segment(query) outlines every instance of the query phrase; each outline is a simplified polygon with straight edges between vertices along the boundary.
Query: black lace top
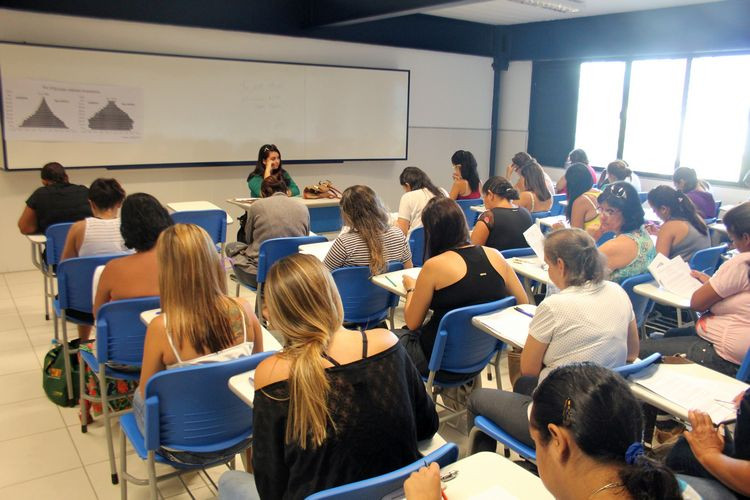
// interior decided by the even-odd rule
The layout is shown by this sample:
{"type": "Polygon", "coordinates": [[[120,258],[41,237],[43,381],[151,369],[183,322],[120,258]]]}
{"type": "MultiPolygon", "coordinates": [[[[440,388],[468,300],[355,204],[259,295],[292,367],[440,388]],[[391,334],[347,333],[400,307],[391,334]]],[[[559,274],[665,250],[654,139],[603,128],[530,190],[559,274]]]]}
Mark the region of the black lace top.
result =
{"type": "Polygon", "coordinates": [[[327,440],[319,447],[303,450],[293,443],[284,443],[288,409],[288,382],[284,381],[271,384],[256,392],[254,403],[254,424],[253,463],[257,488],[262,499],[300,499],[318,491],[383,474],[407,465],[420,457],[416,442],[432,437],[437,430],[439,422],[434,404],[427,394],[419,374],[402,346],[397,344],[387,350],[361,360],[326,370],[331,384],[329,405],[336,430],[329,424],[327,440]]]}

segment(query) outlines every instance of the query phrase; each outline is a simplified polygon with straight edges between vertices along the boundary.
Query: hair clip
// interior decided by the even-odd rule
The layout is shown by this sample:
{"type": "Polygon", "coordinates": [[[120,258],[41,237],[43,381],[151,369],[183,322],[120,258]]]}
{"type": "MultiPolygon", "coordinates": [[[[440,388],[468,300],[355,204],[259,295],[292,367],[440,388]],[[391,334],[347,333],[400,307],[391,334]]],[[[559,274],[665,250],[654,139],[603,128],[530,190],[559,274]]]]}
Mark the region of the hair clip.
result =
{"type": "Polygon", "coordinates": [[[571,425],[573,408],[572,407],[572,401],[569,397],[564,403],[562,417],[562,424],[567,426],[571,425]]]}

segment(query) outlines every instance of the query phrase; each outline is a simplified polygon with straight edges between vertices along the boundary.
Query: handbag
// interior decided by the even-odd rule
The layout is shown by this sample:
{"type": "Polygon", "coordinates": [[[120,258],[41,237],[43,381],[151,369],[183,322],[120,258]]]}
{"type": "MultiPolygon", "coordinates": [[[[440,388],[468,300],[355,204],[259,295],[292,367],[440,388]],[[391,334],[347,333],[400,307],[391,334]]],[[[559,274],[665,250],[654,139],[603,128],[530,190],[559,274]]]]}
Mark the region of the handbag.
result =
{"type": "Polygon", "coordinates": [[[327,180],[318,182],[318,184],[305,186],[303,190],[303,198],[308,199],[318,199],[323,198],[334,199],[343,197],[341,191],[336,188],[331,181],[327,180]]]}
{"type": "Polygon", "coordinates": [[[79,340],[75,339],[69,342],[71,374],[73,382],[73,400],[68,399],[63,346],[59,344],[51,348],[45,356],[43,366],[43,389],[48,398],[57,405],[65,407],[73,407],[77,405],[79,400],[80,390],[78,382],[79,372],[79,363],[77,353],[79,345],[79,340]]]}

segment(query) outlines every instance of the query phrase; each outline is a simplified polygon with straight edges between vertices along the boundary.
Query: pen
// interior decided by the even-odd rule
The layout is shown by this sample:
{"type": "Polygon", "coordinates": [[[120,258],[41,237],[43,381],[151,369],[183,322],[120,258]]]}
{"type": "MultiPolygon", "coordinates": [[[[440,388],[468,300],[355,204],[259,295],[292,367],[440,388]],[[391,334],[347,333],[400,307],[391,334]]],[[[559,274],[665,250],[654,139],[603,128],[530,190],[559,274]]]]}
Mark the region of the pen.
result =
{"type": "Polygon", "coordinates": [[[398,287],[386,274],[385,279],[395,287],[397,288],[398,287]]]}
{"type": "Polygon", "coordinates": [[[515,309],[514,310],[531,318],[535,317],[534,316],[533,314],[526,311],[517,306],[513,308],[515,309]]]}

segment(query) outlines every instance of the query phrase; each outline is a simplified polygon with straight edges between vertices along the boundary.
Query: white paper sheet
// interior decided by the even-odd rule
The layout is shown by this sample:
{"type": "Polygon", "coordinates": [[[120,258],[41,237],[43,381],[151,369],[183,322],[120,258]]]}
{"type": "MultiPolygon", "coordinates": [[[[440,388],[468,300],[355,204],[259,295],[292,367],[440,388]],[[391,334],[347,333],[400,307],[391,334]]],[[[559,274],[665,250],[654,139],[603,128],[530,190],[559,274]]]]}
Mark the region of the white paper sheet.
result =
{"type": "Polygon", "coordinates": [[[513,307],[507,308],[501,311],[487,315],[478,316],[477,320],[499,335],[503,341],[516,347],[523,348],[527,339],[529,327],[537,306],[526,304],[515,306],[533,316],[529,316],[518,311],[513,307]]]}
{"type": "Polygon", "coordinates": [[[544,236],[541,231],[538,225],[532,224],[523,234],[527,242],[534,252],[539,258],[544,263],[544,236]]]}
{"type": "Polygon", "coordinates": [[[648,269],[654,277],[661,287],[683,298],[690,299],[695,291],[703,285],[698,280],[691,276],[691,270],[688,264],[679,255],[670,260],[662,254],[658,254],[650,265],[649,263],[648,269]]]}

